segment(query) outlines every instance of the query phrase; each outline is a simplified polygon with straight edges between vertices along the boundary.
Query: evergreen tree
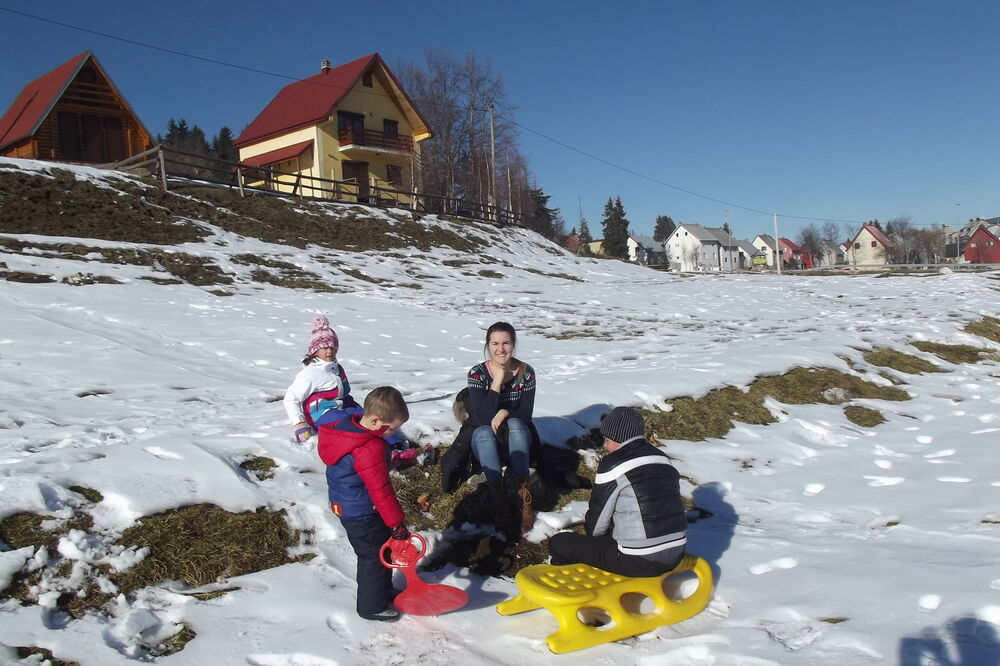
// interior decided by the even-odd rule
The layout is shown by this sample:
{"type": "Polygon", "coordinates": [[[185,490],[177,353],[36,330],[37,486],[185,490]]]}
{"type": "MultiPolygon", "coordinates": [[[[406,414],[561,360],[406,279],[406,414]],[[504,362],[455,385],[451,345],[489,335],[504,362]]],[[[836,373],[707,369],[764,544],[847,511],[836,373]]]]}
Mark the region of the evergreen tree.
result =
{"type": "Polygon", "coordinates": [[[653,238],[658,242],[664,242],[676,228],[676,225],[670,216],[658,215],[655,220],[653,238]]]}
{"type": "Polygon", "coordinates": [[[529,188],[529,208],[524,216],[522,224],[525,228],[530,229],[550,239],[556,239],[562,234],[563,224],[559,208],[551,208],[547,205],[551,197],[543,192],[542,188],[529,188]]]}
{"type": "Polygon", "coordinates": [[[580,220],[579,235],[582,243],[587,244],[593,242],[593,238],[589,229],[589,225],[581,213],[580,220]]]}
{"type": "Polygon", "coordinates": [[[227,126],[223,126],[219,131],[218,135],[214,137],[211,143],[211,151],[216,158],[229,162],[238,162],[238,151],[234,148],[232,132],[227,126]]]}
{"type": "Polygon", "coordinates": [[[602,223],[604,232],[603,247],[605,255],[621,259],[626,259],[628,255],[628,229],[629,225],[620,197],[613,200],[609,197],[604,209],[604,216],[602,223]]]}

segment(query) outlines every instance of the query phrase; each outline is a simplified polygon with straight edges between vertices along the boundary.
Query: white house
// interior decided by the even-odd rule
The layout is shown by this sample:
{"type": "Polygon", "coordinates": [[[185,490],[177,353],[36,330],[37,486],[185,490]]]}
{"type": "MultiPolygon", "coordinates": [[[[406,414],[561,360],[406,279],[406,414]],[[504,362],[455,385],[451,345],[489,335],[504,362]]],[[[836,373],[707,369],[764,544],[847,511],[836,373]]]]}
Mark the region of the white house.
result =
{"type": "Polygon", "coordinates": [[[754,239],[752,244],[759,251],[764,253],[766,257],[768,267],[775,267],[775,259],[776,245],[774,239],[770,235],[764,234],[759,234],[754,239]]]}
{"type": "Polygon", "coordinates": [[[627,248],[629,261],[642,265],[658,265],[662,263],[663,246],[652,238],[644,235],[630,233],[627,239],[627,248]]]}
{"type": "Polygon", "coordinates": [[[739,255],[738,239],[732,238],[728,232],[721,228],[704,227],[693,223],[681,223],[664,242],[664,247],[668,257],[671,270],[684,272],[699,271],[728,271],[737,264],[739,255]]]}
{"type": "Polygon", "coordinates": [[[863,225],[850,243],[847,260],[850,265],[861,266],[883,265],[888,263],[888,249],[894,247],[892,242],[876,225],[867,223],[863,225]]]}

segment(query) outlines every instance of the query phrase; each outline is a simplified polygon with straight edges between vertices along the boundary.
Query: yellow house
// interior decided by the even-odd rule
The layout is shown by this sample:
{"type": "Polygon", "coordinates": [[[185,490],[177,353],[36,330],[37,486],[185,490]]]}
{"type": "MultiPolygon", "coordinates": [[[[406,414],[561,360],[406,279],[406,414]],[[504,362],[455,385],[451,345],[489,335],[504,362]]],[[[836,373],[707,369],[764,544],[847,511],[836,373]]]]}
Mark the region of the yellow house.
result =
{"type": "Polygon", "coordinates": [[[409,203],[410,198],[387,190],[413,191],[419,188],[419,143],[433,136],[431,129],[378,54],[375,53],[334,68],[324,59],[320,73],[285,86],[234,141],[242,163],[260,168],[247,172],[247,181],[280,191],[299,193],[309,196],[335,197],[366,202],[375,199],[372,188],[379,188],[379,198],[409,203]],[[267,169],[289,173],[268,179],[267,169]]]}

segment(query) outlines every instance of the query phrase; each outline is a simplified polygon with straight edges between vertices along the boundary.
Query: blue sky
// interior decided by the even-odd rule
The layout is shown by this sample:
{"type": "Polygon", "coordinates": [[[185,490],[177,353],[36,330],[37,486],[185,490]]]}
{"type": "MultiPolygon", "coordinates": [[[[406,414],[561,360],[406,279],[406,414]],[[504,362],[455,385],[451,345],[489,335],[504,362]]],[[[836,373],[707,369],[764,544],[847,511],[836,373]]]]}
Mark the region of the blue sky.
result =
{"type": "MultiPolygon", "coordinates": [[[[209,59],[300,78],[315,74],[323,57],[340,64],[377,50],[389,64],[419,60],[426,48],[443,47],[460,56],[470,52],[489,61],[502,78],[523,130],[521,142],[537,180],[563,212],[569,229],[577,223],[579,202],[596,237],[606,198],[620,196],[634,232],[650,234],[657,214],[716,227],[729,220],[737,236],[772,232],[771,212],[779,213],[780,235],[795,238],[808,217],[852,221],[910,216],[916,226],[1000,215],[999,71],[994,43],[1000,26],[1000,3],[899,1],[693,2],[450,2],[357,4],[297,1],[51,2],[0,0],[0,7],[209,59]]],[[[168,118],[185,118],[211,135],[227,124],[237,134],[288,80],[205,62],[1,11],[4,39],[0,43],[0,104],[4,109],[26,83],[85,49],[91,49],[152,133],[164,133],[168,118]]]]}

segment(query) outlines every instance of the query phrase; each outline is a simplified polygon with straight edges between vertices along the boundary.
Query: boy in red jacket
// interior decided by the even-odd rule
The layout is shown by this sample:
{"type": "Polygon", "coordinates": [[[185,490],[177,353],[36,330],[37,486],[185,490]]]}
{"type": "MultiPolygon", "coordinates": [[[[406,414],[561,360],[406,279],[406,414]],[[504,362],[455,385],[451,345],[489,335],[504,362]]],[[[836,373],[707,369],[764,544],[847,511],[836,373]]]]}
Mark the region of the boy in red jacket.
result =
{"type": "Polygon", "coordinates": [[[404,515],[389,478],[390,447],[384,438],[396,432],[409,417],[408,409],[399,391],[391,386],[381,386],[370,392],[363,403],[364,413],[351,415],[335,423],[321,425],[318,432],[318,453],[327,467],[328,494],[333,512],[339,517],[358,559],[357,572],[357,612],[363,619],[393,622],[401,616],[391,604],[391,571],[380,562],[380,549],[389,537],[406,541],[410,536],[404,521],[404,515]]]}

